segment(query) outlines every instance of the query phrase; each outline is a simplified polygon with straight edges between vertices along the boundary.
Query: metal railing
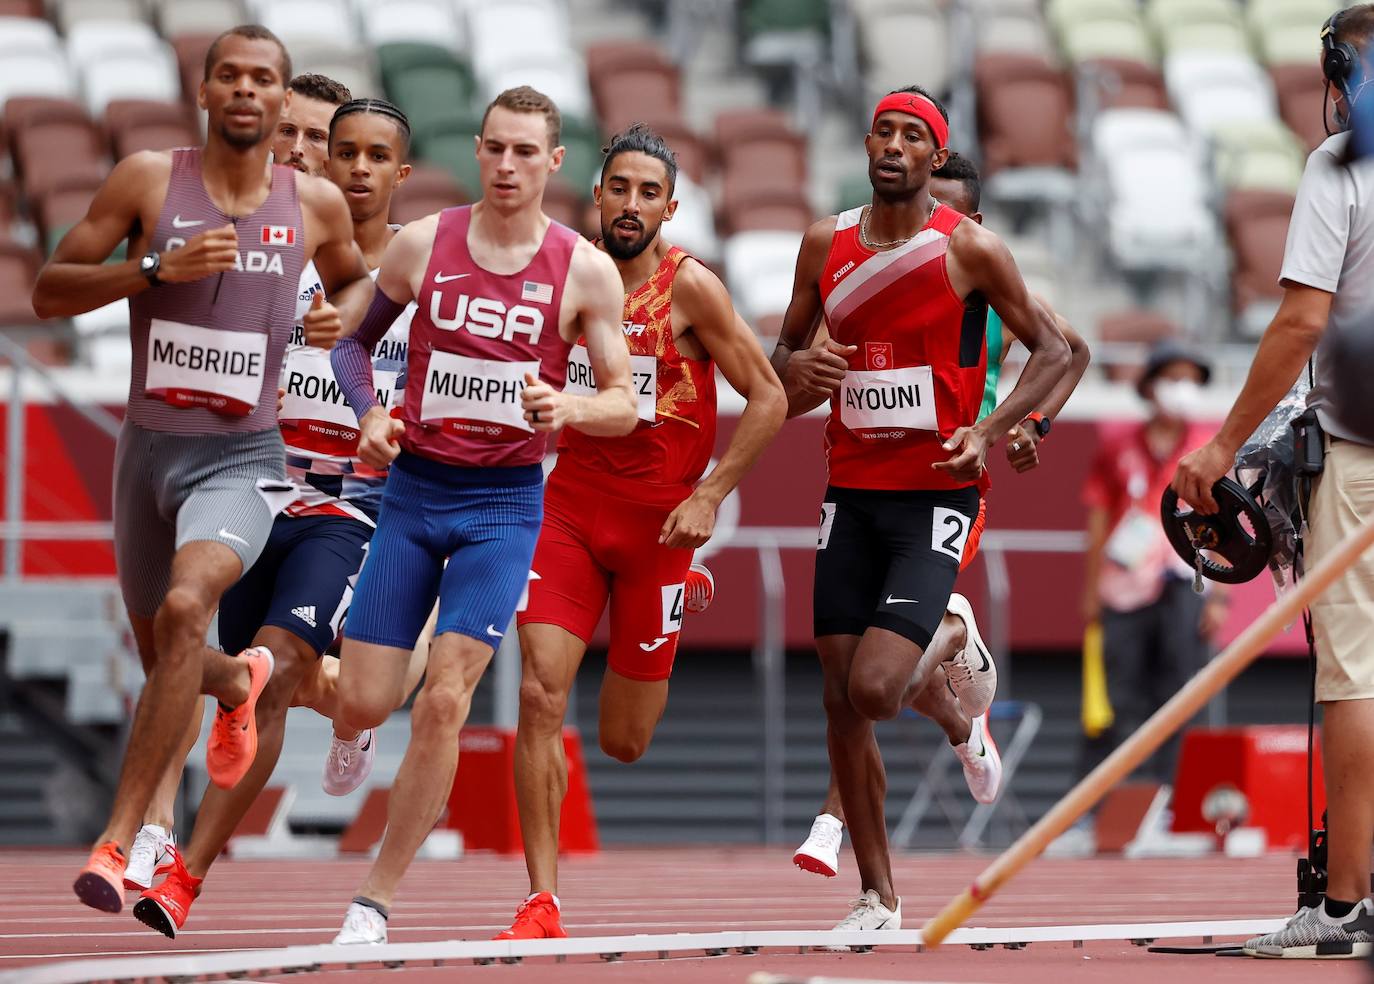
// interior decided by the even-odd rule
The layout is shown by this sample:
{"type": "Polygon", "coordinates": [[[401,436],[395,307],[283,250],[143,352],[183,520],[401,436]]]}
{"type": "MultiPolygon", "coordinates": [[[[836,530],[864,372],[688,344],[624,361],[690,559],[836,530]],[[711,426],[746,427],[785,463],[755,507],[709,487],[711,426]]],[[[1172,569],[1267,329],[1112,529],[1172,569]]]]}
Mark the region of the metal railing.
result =
{"type": "Polygon", "coordinates": [[[12,582],[22,576],[23,544],[24,540],[109,540],[112,535],[112,524],[81,522],[29,522],[25,520],[24,491],[27,446],[25,428],[27,417],[26,384],[29,378],[39,380],[63,403],[70,406],[95,427],[113,439],[117,439],[121,420],[104,408],[79,399],[70,393],[55,373],[32,358],[20,343],[0,332],[0,359],[11,367],[6,417],[5,468],[5,503],[4,522],[0,524],[0,538],[3,542],[3,578],[12,582]]]}

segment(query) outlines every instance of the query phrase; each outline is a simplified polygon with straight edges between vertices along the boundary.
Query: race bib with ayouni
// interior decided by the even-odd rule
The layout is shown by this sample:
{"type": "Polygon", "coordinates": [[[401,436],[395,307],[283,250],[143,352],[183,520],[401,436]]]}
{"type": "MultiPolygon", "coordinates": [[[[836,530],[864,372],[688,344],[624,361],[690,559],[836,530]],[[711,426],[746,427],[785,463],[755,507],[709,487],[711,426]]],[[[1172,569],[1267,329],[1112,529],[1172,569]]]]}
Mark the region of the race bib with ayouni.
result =
{"type": "Polygon", "coordinates": [[[841,420],[845,427],[853,431],[894,430],[938,430],[932,370],[928,365],[875,371],[851,370],[846,373],[839,396],[841,420]]]}

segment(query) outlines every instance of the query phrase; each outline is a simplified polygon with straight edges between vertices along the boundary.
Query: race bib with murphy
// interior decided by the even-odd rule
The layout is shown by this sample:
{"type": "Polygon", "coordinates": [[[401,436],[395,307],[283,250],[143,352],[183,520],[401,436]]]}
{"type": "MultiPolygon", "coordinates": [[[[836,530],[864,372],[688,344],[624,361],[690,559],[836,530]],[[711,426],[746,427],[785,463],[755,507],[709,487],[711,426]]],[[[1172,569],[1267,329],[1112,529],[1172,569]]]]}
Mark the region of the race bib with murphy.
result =
{"type": "Polygon", "coordinates": [[[525,373],[538,376],[540,365],[538,361],[498,361],[477,359],[437,350],[431,352],[424,382],[420,412],[421,422],[427,426],[438,427],[452,432],[493,437],[511,437],[510,430],[533,434],[533,428],[524,420],[521,402],[525,373]]]}

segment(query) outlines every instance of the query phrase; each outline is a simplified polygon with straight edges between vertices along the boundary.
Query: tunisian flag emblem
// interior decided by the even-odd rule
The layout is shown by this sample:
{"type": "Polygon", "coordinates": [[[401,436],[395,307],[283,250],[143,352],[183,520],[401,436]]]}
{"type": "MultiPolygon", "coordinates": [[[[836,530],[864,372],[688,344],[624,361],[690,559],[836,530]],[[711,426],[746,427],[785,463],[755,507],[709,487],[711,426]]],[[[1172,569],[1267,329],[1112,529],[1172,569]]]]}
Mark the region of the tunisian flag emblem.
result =
{"type": "Polygon", "coordinates": [[[284,246],[295,245],[295,227],[268,225],[261,227],[260,243],[264,245],[284,246]]]}

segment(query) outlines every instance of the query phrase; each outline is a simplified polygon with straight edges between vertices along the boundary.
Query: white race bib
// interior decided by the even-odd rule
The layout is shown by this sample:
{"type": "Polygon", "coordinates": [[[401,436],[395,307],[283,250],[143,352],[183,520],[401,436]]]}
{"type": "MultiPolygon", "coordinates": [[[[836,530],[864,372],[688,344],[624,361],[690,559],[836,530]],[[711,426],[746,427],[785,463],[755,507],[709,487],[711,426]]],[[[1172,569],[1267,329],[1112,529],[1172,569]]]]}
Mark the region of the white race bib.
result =
{"type": "Polygon", "coordinates": [[[1162,534],[1161,522],[1157,516],[1152,516],[1133,506],[1123,515],[1105,544],[1104,553],[1107,558],[1127,570],[1135,569],[1149,558],[1162,534]]]}
{"type": "Polygon", "coordinates": [[[526,372],[538,377],[540,365],[538,361],[509,362],[476,359],[436,350],[431,352],[424,382],[420,413],[421,422],[441,425],[454,421],[470,421],[495,427],[504,426],[531,433],[534,429],[524,420],[521,399],[526,372]]]}
{"type": "MultiPolygon", "coordinates": [[[[657,390],[657,361],[655,356],[631,354],[630,359],[637,417],[651,423],[656,420],[657,390]]],[[[595,382],[588,351],[584,345],[578,343],[570,350],[567,366],[567,382],[563,391],[572,394],[589,396],[597,394],[595,382]]]]}
{"type": "Polygon", "coordinates": [[[264,379],[268,335],[262,332],[239,332],[193,326],[154,318],[150,322],[145,389],[145,395],[179,407],[201,406],[227,416],[250,416],[258,406],[264,379]]]}
{"type": "Polygon", "coordinates": [[[851,370],[846,373],[840,392],[841,422],[851,430],[897,429],[938,431],[932,369],[927,366],[873,371],[851,370]]]}
{"type": "MultiPolygon", "coordinates": [[[[281,385],[286,391],[279,417],[286,421],[310,421],[327,423],[357,429],[358,423],[333,372],[329,351],[308,346],[294,349],[288,354],[281,378],[281,385]]],[[[374,368],[373,373],[376,396],[382,407],[389,412],[395,404],[397,371],[374,368]]]]}

